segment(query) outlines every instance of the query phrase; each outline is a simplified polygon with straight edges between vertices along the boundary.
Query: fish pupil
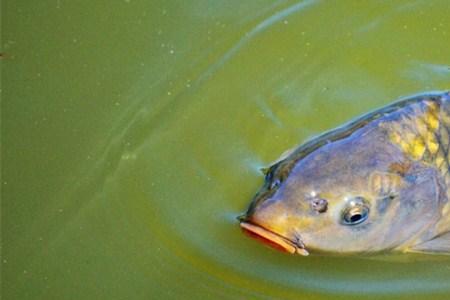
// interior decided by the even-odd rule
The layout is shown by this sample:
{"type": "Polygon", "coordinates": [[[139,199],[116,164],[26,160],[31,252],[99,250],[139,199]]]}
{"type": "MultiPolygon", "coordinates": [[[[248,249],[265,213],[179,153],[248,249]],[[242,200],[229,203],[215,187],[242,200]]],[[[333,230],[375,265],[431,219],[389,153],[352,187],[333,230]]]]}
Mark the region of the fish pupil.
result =
{"type": "Polygon", "coordinates": [[[358,213],[353,215],[350,218],[351,223],[354,223],[359,221],[360,219],[361,221],[362,215],[358,213]]]}

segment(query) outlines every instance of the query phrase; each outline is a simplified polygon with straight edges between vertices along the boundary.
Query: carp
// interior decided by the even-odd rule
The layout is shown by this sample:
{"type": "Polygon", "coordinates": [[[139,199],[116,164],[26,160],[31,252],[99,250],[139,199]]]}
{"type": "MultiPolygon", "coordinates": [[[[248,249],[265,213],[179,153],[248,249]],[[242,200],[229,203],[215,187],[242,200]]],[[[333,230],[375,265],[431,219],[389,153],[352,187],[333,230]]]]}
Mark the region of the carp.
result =
{"type": "Polygon", "coordinates": [[[284,251],[305,255],[311,252],[347,254],[384,252],[393,251],[450,254],[450,92],[438,92],[418,95],[402,99],[358,118],[344,125],[321,135],[301,145],[264,170],[265,176],[264,183],[251,202],[245,214],[239,218],[241,228],[249,234],[284,251]]]}

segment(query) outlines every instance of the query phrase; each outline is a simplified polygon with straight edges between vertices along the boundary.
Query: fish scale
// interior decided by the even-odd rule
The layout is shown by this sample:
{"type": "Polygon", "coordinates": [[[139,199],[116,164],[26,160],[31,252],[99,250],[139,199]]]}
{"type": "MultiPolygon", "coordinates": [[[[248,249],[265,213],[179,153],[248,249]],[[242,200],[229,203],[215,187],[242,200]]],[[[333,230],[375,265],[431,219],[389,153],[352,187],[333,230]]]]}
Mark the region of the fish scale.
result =
{"type": "MultiPolygon", "coordinates": [[[[450,155],[449,151],[450,145],[449,139],[450,131],[450,95],[445,93],[443,97],[422,100],[414,104],[410,107],[408,112],[398,112],[404,114],[401,121],[388,121],[387,124],[381,124],[393,132],[390,135],[391,141],[403,150],[405,154],[412,159],[417,160],[421,160],[433,165],[439,170],[445,180],[447,199],[450,199],[450,155]]],[[[450,202],[447,202],[442,209],[442,217],[436,226],[438,233],[450,229],[450,202]]]]}

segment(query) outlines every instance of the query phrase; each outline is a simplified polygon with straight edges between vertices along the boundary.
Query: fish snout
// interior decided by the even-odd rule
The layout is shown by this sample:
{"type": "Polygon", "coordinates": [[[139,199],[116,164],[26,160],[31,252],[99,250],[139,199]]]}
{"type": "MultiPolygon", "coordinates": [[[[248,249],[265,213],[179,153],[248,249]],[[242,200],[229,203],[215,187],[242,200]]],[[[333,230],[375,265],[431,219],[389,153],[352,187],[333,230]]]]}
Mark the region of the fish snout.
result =
{"type": "Polygon", "coordinates": [[[275,249],[294,254],[296,253],[305,256],[309,255],[309,252],[305,248],[305,246],[300,237],[301,236],[296,236],[295,240],[291,240],[283,236],[272,231],[257,224],[252,223],[244,218],[240,223],[240,227],[246,234],[255,239],[260,241],[265,244],[275,249]]]}

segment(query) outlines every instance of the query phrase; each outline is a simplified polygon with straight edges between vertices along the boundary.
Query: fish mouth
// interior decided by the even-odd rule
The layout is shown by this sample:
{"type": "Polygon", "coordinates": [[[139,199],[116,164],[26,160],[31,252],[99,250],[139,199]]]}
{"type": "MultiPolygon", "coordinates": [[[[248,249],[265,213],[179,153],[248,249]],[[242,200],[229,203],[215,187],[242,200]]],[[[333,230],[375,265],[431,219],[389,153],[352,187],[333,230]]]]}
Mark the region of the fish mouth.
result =
{"type": "Polygon", "coordinates": [[[259,240],[268,245],[272,247],[292,254],[297,254],[308,257],[309,253],[306,249],[304,244],[298,236],[295,242],[269,230],[258,225],[243,221],[241,221],[240,226],[247,234],[254,238],[259,240]]]}

